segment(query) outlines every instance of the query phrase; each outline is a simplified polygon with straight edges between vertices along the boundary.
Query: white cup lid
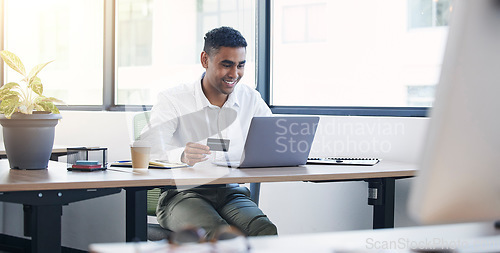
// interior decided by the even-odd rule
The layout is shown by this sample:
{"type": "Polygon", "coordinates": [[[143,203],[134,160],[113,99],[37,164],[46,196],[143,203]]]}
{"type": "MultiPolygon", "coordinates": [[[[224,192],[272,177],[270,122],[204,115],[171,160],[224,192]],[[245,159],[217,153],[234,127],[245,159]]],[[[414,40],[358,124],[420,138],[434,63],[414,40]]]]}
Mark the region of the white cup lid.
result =
{"type": "Polygon", "coordinates": [[[151,147],[151,146],[150,142],[142,140],[137,140],[130,144],[131,147],[151,147]]]}

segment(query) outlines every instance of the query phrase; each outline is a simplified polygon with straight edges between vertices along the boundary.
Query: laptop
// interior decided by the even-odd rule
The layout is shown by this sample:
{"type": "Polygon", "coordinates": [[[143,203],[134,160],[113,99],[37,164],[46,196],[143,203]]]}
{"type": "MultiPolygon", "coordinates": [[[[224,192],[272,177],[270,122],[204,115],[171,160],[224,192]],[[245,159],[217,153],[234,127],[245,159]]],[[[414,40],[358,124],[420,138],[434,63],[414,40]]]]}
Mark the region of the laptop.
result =
{"type": "Polygon", "coordinates": [[[269,117],[254,117],[251,122],[244,148],[241,161],[223,161],[215,162],[216,165],[238,168],[280,167],[283,166],[297,166],[306,164],[319,121],[319,117],[311,116],[296,116],[286,117],[273,116],[269,117]]]}

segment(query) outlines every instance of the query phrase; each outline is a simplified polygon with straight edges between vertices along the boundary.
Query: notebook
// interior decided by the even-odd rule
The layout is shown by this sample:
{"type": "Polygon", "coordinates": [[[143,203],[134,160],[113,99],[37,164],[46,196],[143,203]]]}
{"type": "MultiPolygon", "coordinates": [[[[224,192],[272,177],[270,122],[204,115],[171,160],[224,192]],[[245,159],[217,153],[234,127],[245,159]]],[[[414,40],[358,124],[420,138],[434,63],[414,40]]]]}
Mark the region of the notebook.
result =
{"type": "Polygon", "coordinates": [[[242,157],[240,161],[233,161],[213,162],[218,165],[230,167],[241,168],[276,167],[305,165],[309,154],[319,121],[319,117],[309,116],[298,116],[288,117],[272,116],[270,117],[254,117],[251,122],[246,140],[242,157]]]}
{"type": "MultiPolygon", "coordinates": [[[[187,164],[184,164],[170,163],[166,161],[154,160],[149,162],[149,168],[152,169],[167,169],[178,168],[187,167],[187,164]]],[[[118,162],[114,162],[109,166],[116,167],[125,167],[132,168],[132,161],[116,161],[118,162]]]]}

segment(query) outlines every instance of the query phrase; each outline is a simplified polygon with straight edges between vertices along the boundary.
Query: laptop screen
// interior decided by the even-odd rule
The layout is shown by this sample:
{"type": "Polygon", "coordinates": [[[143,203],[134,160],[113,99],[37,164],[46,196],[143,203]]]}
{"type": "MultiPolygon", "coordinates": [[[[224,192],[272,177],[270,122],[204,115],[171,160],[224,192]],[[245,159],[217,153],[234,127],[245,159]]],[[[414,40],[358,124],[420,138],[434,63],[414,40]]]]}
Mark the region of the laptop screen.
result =
{"type": "Polygon", "coordinates": [[[245,144],[240,167],[248,168],[253,167],[295,166],[306,164],[319,121],[319,117],[307,116],[300,117],[296,116],[285,117],[277,116],[269,117],[254,117],[251,123],[245,144]]]}

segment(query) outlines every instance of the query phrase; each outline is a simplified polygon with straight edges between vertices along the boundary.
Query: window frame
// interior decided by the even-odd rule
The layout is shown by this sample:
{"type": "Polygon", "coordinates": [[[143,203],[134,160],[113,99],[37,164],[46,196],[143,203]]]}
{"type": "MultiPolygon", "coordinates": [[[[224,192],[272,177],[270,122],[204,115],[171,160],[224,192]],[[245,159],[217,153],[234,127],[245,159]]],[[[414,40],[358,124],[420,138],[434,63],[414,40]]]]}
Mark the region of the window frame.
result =
{"type": "Polygon", "coordinates": [[[365,107],[361,106],[357,107],[347,106],[277,106],[271,104],[272,60],[271,50],[272,32],[272,0],[257,0],[257,26],[256,30],[257,36],[257,45],[261,45],[257,48],[256,64],[257,68],[257,89],[274,114],[290,114],[313,115],[359,116],[381,116],[404,117],[427,117],[430,107],[365,107]]]}
{"type": "MultiPolygon", "coordinates": [[[[349,116],[382,116],[405,117],[427,117],[430,107],[365,107],[361,106],[357,107],[339,106],[277,106],[271,104],[272,58],[271,52],[272,30],[272,0],[256,0],[256,69],[257,91],[259,91],[263,99],[270,107],[273,113],[278,114],[326,115],[349,116]]],[[[115,14],[116,0],[104,0],[104,5],[103,68],[103,92],[102,105],[78,105],[58,106],[60,110],[89,111],[135,111],[150,110],[153,105],[117,105],[116,100],[115,67],[116,63],[115,46],[115,14]]],[[[0,28],[1,39],[0,48],[4,48],[4,39],[5,34],[4,23],[4,0],[0,0],[1,13],[0,28]]],[[[0,70],[3,74],[4,66],[3,61],[0,65],[0,70]]],[[[5,84],[2,78],[0,85],[5,84]]]]}

